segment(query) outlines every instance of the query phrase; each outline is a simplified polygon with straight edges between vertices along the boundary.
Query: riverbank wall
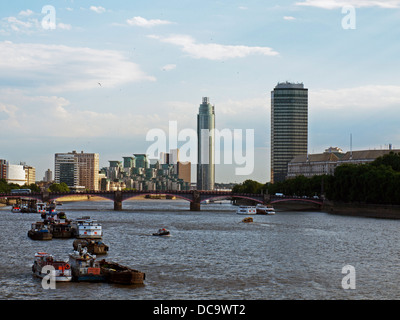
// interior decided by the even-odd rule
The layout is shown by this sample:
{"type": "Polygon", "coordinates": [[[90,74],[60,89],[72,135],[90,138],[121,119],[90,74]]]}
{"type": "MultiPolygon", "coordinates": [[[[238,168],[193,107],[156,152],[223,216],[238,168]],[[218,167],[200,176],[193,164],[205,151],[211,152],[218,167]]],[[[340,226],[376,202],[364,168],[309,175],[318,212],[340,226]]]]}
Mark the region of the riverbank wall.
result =
{"type": "Polygon", "coordinates": [[[337,215],[342,215],[360,217],[365,217],[383,219],[400,219],[400,205],[378,205],[374,204],[352,203],[336,202],[325,200],[321,211],[337,215]]]}

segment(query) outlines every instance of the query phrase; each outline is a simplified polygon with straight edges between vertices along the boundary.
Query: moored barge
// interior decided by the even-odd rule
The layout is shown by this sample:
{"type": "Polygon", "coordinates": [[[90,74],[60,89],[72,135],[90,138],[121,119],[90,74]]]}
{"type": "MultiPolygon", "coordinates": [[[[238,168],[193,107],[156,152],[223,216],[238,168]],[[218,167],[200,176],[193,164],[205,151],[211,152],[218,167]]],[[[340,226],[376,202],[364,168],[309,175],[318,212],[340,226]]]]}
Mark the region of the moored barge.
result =
{"type": "Polygon", "coordinates": [[[82,248],[84,249],[79,248],[79,250],[69,254],[69,264],[71,265],[73,280],[74,281],[104,282],[107,278],[101,273],[101,269],[99,264],[96,260],[96,256],[92,255],[87,252],[87,248],[82,248]]]}
{"type": "Polygon", "coordinates": [[[72,223],[72,226],[73,234],[76,238],[81,239],[101,239],[102,237],[102,228],[101,224],[97,222],[97,220],[92,219],[89,217],[85,217],[74,220],[72,223]]]}
{"type": "Polygon", "coordinates": [[[28,237],[32,239],[33,240],[52,240],[53,236],[49,229],[48,225],[42,222],[36,222],[31,225],[31,230],[28,231],[28,237]]]}
{"type": "Polygon", "coordinates": [[[86,247],[89,253],[92,254],[99,255],[103,255],[108,253],[109,248],[105,243],[100,240],[94,239],[78,239],[73,242],[73,244],[74,250],[78,250],[80,245],[81,249],[82,248],[86,247]]]}
{"type": "Polygon", "coordinates": [[[53,276],[55,281],[60,282],[68,282],[72,280],[72,275],[70,266],[67,262],[63,261],[59,261],[55,259],[53,255],[43,252],[39,252],[35,254],[35,260],[32,266],[32,271],[35,276],[42,278],[49,275],[49,270],[51,276],[53,276]]]}
{"type": "Polygon", "coordinates": [[[107,281],[111,283],[121,284],[126,285],[140,285],[144,284],[145,277],[145,273],[130,268],[119,264],[114,262],[108,262],[103,259],[100,263],[101,271],[105,276],[107,281]]]}

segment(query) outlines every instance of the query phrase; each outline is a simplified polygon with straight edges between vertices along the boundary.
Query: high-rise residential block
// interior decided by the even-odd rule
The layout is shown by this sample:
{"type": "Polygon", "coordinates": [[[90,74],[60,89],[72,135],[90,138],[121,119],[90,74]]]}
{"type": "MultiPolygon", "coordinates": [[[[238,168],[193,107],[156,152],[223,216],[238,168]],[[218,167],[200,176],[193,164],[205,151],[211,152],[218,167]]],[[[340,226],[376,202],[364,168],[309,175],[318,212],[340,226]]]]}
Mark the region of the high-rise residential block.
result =
{"type": "Polygon", "coordinates": [[[99,190],[98,179],[99,181],[99,154],[95,153],[84,153],[83,151],[80,153],[75,153],[75,155],[78,159],[79,173],[79,185],[84,187],[87,189],[97,191],[99,190]]]}
{"type": "Polygon", "coordinates": [[[198,148],[197,178],[197,190],[213,190],[215,182],[215,107],[209,103],[209,97],[204,97],[199,109],[199,113],[197,117],[197,126],[198,148]]]}
{"type": "Polygon", "coordinates": [[[134,154],[136,163],[136,168],[149,168],[150,166],[150,162],[147,154],[134,154]]]}
{"type": "Polygon", "coordinates": [[[83,150],[80,154],[75,151],[69,153],[60,153],[55,155],[55,182],[60,183],[64,182],[70,187],[74,188],[79,187],[83,187],[86,189],[98,191],[99,187],[98,184],[99,176],[98,178],[99,170],[99,154],[95,153],[84,153],[83,150]]]}
{"type": "Polygon", "coordinates": [[[302,83],[294,83],[284,82],[277,85],[271,93],[271,183],[285,181],[288,170],[288,163],[295,157],[299,155],[307,155],[308,149],[308,91],[302,83]]]}

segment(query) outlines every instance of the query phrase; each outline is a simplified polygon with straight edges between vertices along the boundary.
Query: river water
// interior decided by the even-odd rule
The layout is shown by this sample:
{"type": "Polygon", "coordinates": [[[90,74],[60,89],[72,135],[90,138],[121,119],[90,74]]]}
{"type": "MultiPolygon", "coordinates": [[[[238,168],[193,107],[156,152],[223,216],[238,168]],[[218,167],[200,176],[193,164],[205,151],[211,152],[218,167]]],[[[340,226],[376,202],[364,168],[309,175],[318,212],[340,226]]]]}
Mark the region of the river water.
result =
{"type": "Polygon", "coordinates": [[[319,212],[278,212],[273,216],[253,216],[254,223],[246,224],[240,221],[245,217],[235,214],[235,207],[228,203],[202,205],[202,212],[189,212],[189,202],[175,200],[124,201],[122,212],[113,212],[113,202],[106,201],[65,203],[59,210],[65,211],[69,219],[91,216],[103,224],[103,241],[111,248],[106,258],[146,273],[145,285],[140,287],[98,283],[57,283],[56,290],[44,290],[41,285],[41,280],[32,275],[31,268],[35,253],[41,251],[49,252],[66,261],[72,249],[73,239],[54,239],[50,241],[34,241],[26,236],[31,223],[40,220],[39,214],[12,214],[9,207],[0,208],[0,244],[0,300],[93,300],[97,299],[130,300],[206,300],[210,299],[227,300],[282,300],[383,299],[400,299],[399,239],[399,221],[337,216],[319,212]],[[353,265],[355,272],[351,282],[356,288],[345,290],[342,286],[342,279],[347,276],[341,269],[348,265],[353,265]],[[171,237],[155,237],[150,235],[161,227],[167,227],[171,232],[171,237]]]}

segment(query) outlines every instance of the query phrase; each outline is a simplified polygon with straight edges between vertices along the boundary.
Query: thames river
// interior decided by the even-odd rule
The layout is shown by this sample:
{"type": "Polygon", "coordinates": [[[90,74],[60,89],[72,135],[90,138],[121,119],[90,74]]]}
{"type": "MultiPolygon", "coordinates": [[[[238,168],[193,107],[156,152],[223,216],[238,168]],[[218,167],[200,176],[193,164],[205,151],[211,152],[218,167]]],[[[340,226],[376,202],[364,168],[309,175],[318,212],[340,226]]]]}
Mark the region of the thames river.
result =
{"type": "Polygon", "coordinates": [[[212,299],[229,300],[268,300],[399,299],[400,295],[399,221],[337,216],[319,212],[279,212],[272,216],[253,215],[254,222],[246,224],[240,221],[245,217],[235,214],[236,208],[229,203],[217,204],[203,204],[201,212],[189,212],[189,202],[175,200],[124,201],[122,213],[113,211],[113,203],[109,201],[65,203],[57,209],[66,212],[68,218],[72,219],[87,216],[98,220],[103,226],[103,240],[110,248],[106,259],[146,272],[145,286],[126,286],[104,283],[58,283],[55,290],[46,290],[41,287],[41,279],[33,277],[31,269],[35,252],[44,251],[50,253],[63,260],[68,260],[74,239],[54,239],[50,241],[33,241],[26,235],[32,223],[41,219],[39,214],[10,213],[10,207],[0,208],[1,231],[0,236],[0,300],[98,300],[204,300],[212,299]],[[348,275],[342,272],[343,266],[354,266],[352,282],[354,289],[343,289],[342,280],[348,275]],[[171,231],[171,237],[155,237],[150,234],[165,226],[171,231]]]}

